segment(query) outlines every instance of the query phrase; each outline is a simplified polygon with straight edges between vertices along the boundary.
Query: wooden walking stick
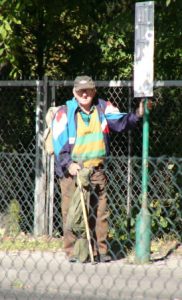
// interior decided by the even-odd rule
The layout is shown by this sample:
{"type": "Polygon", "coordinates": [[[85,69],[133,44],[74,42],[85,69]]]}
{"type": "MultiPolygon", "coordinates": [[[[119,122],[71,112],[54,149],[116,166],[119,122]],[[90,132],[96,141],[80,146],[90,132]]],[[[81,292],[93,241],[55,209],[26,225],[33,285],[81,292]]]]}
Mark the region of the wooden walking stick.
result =
{"type": "Polygon", "coordinates": [[[93,264],[95,263],[94,260],[93,252],[91,243],[91,239],[89,227],[87,213],[85,205],[84,195],[83,193],[82,186],[79,175],[79,172],[77,172],[77,179],[78,185],[80,192],[81,202],[83,214],[84,221],[85,225],[87,241],[88,241],[89,251],[91,262],[93,264]]]}

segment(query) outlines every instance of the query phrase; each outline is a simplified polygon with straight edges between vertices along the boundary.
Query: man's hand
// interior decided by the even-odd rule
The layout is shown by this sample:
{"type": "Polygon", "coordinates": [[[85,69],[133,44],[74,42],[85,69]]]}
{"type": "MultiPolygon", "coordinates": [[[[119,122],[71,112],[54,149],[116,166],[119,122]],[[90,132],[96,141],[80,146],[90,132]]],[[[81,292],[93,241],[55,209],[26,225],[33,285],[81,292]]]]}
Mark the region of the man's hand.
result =
{"type": "MultiPolygon", "coordinates": [[[[139,117],[143,117],[144,113],[144,103],[145,99],[142,99],[139,104],[139,106],[137,110],[136,111],[136,115],[139,117]]],[[[150,100],[149,99],[147,103],[147,107],[150,111],[152,108],[152,101],[150,100]]]]}
{"type": "Polygon", "coordinates": [[[136,111],[136,115],[141,118],[142,116],[143,118],[144,112],[144,99],[142,99],[139,104],[139,106],[136,111]]]}
{"type": "Polygon", "coordinates": [[[76,176],[77,175],[77,171],[81,169],[80,165],[77,163],[71,163],[68,169],[69,173],[73,176],[76,176]]]}

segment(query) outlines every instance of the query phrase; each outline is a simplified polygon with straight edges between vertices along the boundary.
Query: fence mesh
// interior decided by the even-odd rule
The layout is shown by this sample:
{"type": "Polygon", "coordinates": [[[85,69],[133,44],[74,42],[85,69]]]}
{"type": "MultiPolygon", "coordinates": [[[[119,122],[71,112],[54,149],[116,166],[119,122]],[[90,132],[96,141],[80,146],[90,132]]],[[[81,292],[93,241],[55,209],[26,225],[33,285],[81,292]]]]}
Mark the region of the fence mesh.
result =
{"type": "MultiPolygon", "coordinates": [[[[148,200],[149,211],[152,217],[151,232],[151,257],[150,264],[143,266],[139,266],[134,262],[135,230],[136,218],[141,208],[142,196],[142,120],[134,131],[121,134],[111,133],[111,152],[106,169],[109,184],[107,190],[109,210],[109,233],[108,246],[113,259],[112,263],[106,265],[98,264],[94,266],[87,264],[70,265],[65,259],[62,249],[62,231],[61,198],[57,177],[54,178],[54,197],[51,209],[48,196],[43,208],[44,230],[40,236],[35,235],[36,217],[36,184],[37,164],[41,166],[44,153],[39,157],[42,145],[37,148],[37,134],[42,134],[46,108],[52,104],[59,105],[72,97],[72,85],[64,82],[8,82],[0,82],[1,99],[0,104],[0,248],[1,271],[0,275],[1,299],[174,299],[182,300],[182,282],[181,277],[182,257],[181,237],[182,213],[182,133],[181,125],[182,117],[182,86],[181,81],[172,86],[168,83],[155,85],[152,111],[150,113],[150,132],[148,200]],[[44,113],[36,133],[37,120],[36,116],[40,109],[44,113]]],[[[121,111],[134,111],[138,104],[139,99],[133,99],[131,83],[110,86],[99,81],[97,89],[100,98],[108,99],[119,107],[121,111]]],[[[44,190],[49,184],[49,174],[47,174],[44,190]]],[[[50,164],[50,158],[46,156],[46,164],[50,164]]]]}

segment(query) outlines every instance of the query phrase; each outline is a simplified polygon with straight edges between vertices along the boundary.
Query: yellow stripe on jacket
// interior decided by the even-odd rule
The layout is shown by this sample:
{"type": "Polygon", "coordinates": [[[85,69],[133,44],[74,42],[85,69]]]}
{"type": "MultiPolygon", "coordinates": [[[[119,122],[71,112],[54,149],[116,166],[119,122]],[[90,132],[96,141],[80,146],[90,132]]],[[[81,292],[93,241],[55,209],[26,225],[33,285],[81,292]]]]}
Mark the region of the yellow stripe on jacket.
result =
{"type": "Polygon", "coordinates": [[[95,108],[93,112],[91,114],[89,125],[86,125],[83,120],[80,113],[78,111],[77,116],[77,134],[75,144],[72,151],[72,158],[73,160],[78,162],[82,162],[84,167],[88,167],[97,166],[101,163],[103,163],[104,158],[106,154],[105,146],[100,121],[98,115],[97,109],[95,108]]]}

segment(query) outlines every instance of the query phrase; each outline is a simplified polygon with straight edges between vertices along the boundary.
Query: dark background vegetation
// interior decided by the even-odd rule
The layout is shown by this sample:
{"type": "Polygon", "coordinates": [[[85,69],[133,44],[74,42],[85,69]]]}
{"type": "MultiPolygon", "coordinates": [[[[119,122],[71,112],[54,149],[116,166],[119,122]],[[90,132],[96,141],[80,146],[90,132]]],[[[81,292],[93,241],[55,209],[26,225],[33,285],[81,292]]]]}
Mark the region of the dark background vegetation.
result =
{"type": "MultiPolygon", "coordinates": [[[[26,0],[1,0],[0,13],[0,79],[40,79],[46,74],[52,79],[70,79],[81,73],[87,73],[100,80],[121,79],[131,80],[133,75],[134,29],[135,0],[105,0],[101,1],[93,0],[74,0],[70,1],[64,0],[32,0],[27,2],[26,0]]],[[[181,17],[182,5],[181,0],[159,0],[155,2],[155,80],[177,80],[181,79],[182,60],[182,21],[181,17]]]]}
{"type": "MultiPolygon", "coordinates": [[[[129,0],[86,0],[34,0],[30,1],[24,0],[0,0],[0,80],[30,80],[42,79],[46,75],[51,80],[72,80],[79,74],[87,74],[98,80],[133,80],[134,30],[135,1],[129,0]]],[[[171,225],[166,223],[166,212],[161,210],[161,205],[171,213],[171,218],[175,221],[175,213],[179,212],[176,224],[181,225],[181,195],[179,191],[182,184],[181,163],[176,159],[182,157],[182,88],[157,88],[154,93],[154,108],[151,113],[150,124],[150,155],[154,157],[165,156],[168,162],[168,157],[174,158],[171,178],[176,178],[176,189],[162,199],[153,199],[150,205],[153,205],[156,217],[153,222],[153,229],[158,230],[158,215],[162,216],[163,230],[167,232],[171,225]],[[168,209],[171,205],[171,200],[173,204],[172,209],[168,209]]],[[[33,211],[33,203],[27,198],[27,189],[24,196],[15,192],[13,187],[17,181],[17,172],[20,177],[20,185],[25,177],[23,172],[29,171],[30,181],[23,184],[33,191],[34,187],[31,183],[34,176],[34,167],[32,163],[35,153],[35,123],[36,93],[35,88],[19,87],[2,87],[0,91],[0,153],[22,153],[25,160],[27,154],[33,159],[27,165],[27,160],[23,163],[24,169],[13,173],[13,163],[16,169],[19,162],[19,156],[13,162],[11,157],[11,166],[5,175],[13,177],[12,186],[7,185],[6,190],[7,195],[3,195],[2,199],[12,198],[15,194],[17,198],[23,199],[24,203],[32,204],[32,208],[26,205],[27,211],[33,211]]],[[[155,5],[155,21],[154,80],[182,80],[182,16],[182,0],[156,0],[155,5]]],[[[140,136],[135,132],[133,153],[139,155],[137,149],[140,136]]],[[[1,167],[4,171],[10,160],[6,154],[1,167]]],[[[123,228],[123,218],[115,226],[117,232],[123,228]]],[[[164,176],[165,185],[170,187],[168,174],[164,176]]],[[[66,100],[64,93],[60,93],[59,102],[66,100]]],[[[158,168],[158,172],[166,167],[167,162],[158,168]]],[[[125,207],[121,213],[126,223],[125,207]]],[[[115,93],[123,93],[123,89],[118,89],[115,93]]],[[[154,178],[153,185],[161,179],[154,178]]],[[[136,104],[137,100],[133,100],[132,106],[136,104]]],[[[129,100],[125,95],[123,101],[129,100]]],[[[6,180],[1,185],[6,186],[6,180]]],[[[108,91],[102,91],[107,95],[108,91]]]]}

